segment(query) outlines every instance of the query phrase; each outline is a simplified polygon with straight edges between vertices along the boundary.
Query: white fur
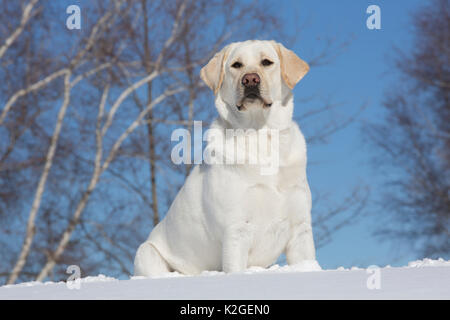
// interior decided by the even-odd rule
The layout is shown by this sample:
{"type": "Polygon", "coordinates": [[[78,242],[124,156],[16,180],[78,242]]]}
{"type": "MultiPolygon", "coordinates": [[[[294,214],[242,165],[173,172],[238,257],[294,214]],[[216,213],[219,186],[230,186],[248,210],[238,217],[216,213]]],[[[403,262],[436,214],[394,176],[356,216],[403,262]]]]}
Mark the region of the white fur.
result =
{"type": "MultiPolygon", "coordinates": [[[[275,262],[281,253],[285,252],[289,264],[301,266],[306,264],[320,268],[316,260],[311,223],[311,196],[306,175],[306,142],[298,126],[292,121],[293,99],[291,91],[282,80],[279,58],[272,41],[248,41],[229,45],[227,56],[223,64],[223,82],[214,101],[220,116],[211,126],[223,132],[228,128],[279,129],[279,171],[272,175],[261,175],[258,165],[243,164],[225,165],[200,164],[194,168],[176,197],[164,219],[153,229],[147,241],[139,247],[135,260],[135,275],[152,276],[174,270],[184,274],[197,274],[205,270],[215,270],[229,272],[238,272],[252,266],[268,267],[275,262]],[[242,74],[256,71],[261,77],[261,85],[266,95],[273,103],[270,108],[264,108],[259,101],[247,101],[243,112],[235,107],[240,98],[238,88],[242,74]],[[271,59],[275,63],[269,68],[261,67],[260,60],[262,55],[271,59]],[[243,70],[235,70],[229,66],[238,57],[244,64],[243,70]]],[[[214,144],[206,146],[215,149],[214,144]]]]}

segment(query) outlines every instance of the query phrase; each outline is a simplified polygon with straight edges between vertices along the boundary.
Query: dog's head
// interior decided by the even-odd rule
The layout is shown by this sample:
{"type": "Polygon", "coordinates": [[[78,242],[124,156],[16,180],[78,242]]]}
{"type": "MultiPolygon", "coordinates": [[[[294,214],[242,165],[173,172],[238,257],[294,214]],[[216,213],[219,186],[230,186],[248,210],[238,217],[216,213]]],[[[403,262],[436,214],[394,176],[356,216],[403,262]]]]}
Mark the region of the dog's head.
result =
{"type": "MultiPolygon", "coordinates": [[[[201,71],[201,78],[213,91],[216,96],[216,105],[221,116],[233,126],[240,127],[260,127],[268,120],[270,115],[278,112],[273,109],[285,108],[291,95],[291,91],[296,84],[309,70],[308,64],[297,56],[293,51],[287,49],[282,45],[273,41],[265,41],[251,40],[249,41],[233,43],[227,46],[214,56],[201,71]]],[[[286,110],[280,112],[285,113],[286,110]]]]}

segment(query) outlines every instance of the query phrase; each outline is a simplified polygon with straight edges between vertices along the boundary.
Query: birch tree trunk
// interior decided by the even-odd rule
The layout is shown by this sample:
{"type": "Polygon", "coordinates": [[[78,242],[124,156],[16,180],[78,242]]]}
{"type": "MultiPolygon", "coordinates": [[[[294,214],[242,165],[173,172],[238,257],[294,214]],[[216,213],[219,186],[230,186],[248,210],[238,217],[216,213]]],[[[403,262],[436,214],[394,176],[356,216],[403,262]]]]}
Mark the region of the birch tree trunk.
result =
{"type": "Polygon", "coordinates": [[[30,251],[35,233],[35,222],[40,206],[43,195],[45,190],[45,186],[50,170],[52,166],[54,157],[66,112],[70,102],[70,90],[71,92],[70,79],[71,73],[68,70],[64,78],[64,95],[63,102],[58,115],[56,125],[51,140],[50,146],[47,153],[44,168],[39,181],[38,185],[29,215],[24,243],[18,259],[13,269],[7,282],[9,284],[13,284],[17,279],[25,264],[30,251]]]}
{"type": "MultiPolygon", "coordinates": [[[[157,194],[156,171],[156,166],[155,139],[153,129],[153,111],[149,110],[147,117],[147,129],[149,149],[149,160],[150,174],[151,184],[150,189],[152,202],[153,222],[153,226],[157,225],[159,221],[158,200],[157,194]]],[[[145,59],[144,63],[146,67],[146,71],[150,74],[152,70],[150,63],[151,61],[151,55],[149,43],[148,16],[147,0],[142,0],[142,4],[144,15],[144,55],[145,59]]],[[[152,84],[150,81],[147,85],[147,101],[146,105],[150,105],[152,101],[152,84]]]]}

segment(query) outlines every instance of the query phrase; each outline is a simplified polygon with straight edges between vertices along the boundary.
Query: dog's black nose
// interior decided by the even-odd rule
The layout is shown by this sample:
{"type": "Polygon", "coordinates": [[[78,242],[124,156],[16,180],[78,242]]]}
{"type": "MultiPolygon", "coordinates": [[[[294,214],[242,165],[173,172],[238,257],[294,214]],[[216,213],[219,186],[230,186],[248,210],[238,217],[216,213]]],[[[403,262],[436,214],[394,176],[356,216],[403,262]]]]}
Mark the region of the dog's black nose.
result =
{"type": "Polygon", "coordinates": [[[249,73],[251,74],[245,74],[242,79],[241,83],[246,87],[254,87],[260,84],[260,78],[258,74],[254,73],[249,73]]]}

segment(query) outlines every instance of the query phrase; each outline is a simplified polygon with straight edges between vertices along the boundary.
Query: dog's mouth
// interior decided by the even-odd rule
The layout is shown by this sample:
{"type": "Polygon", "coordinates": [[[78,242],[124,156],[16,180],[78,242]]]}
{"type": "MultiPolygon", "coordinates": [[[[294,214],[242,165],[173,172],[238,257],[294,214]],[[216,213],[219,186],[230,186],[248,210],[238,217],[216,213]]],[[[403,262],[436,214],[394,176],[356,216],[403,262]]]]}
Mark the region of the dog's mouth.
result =
{"type": "Polygon", "coordinates": [[[245,102],[252,102],[256,100],[260,100],[262,103],[263,107],[268,108],[272,106],[272,102],[268,101],[264,98],[262,96],[260,93],[259,89],[258,89],[249,88],[244,91],[244,95],[239,104],[237,105],[237,109],[241,111],[245,110],[245,102]]]}
{"type": "Polygon", "coordinates": [[[243,98],[247,99],[251,99],[252,100],[257,99],[261,99],[261,96],[259,94],[255,93],[250,93],[243,98]]]}

